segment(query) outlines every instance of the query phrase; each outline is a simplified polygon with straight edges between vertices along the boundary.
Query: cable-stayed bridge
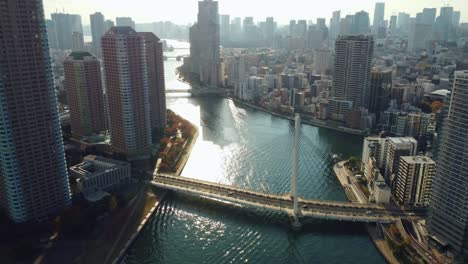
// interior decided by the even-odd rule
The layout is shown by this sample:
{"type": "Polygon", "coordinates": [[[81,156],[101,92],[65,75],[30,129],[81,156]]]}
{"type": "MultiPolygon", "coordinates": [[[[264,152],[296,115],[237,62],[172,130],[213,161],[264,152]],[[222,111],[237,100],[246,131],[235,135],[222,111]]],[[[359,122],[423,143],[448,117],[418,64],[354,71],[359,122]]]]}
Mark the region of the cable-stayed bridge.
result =
{"type": "MultiPolygon", "coordinates": [[[[292,159],[287,159],[279,157],[280,153],[271,152],[267,147],[271,145],[273,141],[268,141],[257,149],[254,153],[247,153],[240,158],[248,159],[254,155],[264,155],[273,159],[277,158],[278,162],[273,162],[273,170],[279,170],[286,173],[285,168],[292,168],[291,176],[290,191],[283,194],[275,194],[255,191],[242,187],[235,187],[223,184],[164,174],[155,174],[152,183],[156,187],[199,196],[214,198],[215,201],[225,201],[233,203],[285,213],[291,216],[294,225],[299,226],[301,218],[313,218],[325,220],[331,220],[376,223],[389,223],[399,219],[416,219],[424,216],[426,211],[416,208],[408,208],[404,209],[389,205],[388,206],[373,204],[359,204],[347,202],[329,201],[314,199],[303,199],[299,194],[300,186],[297,181],[300,166],[304,166],[307,160],[314,160],[314,156],[319,156],[323,161],[323,156],[328,154],[318,148],[314,148],[312,144],[300,144],[300,140],[311,141],[306,137],[301,135],[300,118],[296,116],[294,143],[286,142],[275,142],[279,144],[288,144],[293,155],[292,159]],[[298,159],[304,152],[307,159],[298,159]],[[289,160],[291,165],[283,163],[289,160]],[[301,147],[306,151],[300,152],[301,147]]],[[[285,151],[282,147],[277,151],[285,151]]]]}

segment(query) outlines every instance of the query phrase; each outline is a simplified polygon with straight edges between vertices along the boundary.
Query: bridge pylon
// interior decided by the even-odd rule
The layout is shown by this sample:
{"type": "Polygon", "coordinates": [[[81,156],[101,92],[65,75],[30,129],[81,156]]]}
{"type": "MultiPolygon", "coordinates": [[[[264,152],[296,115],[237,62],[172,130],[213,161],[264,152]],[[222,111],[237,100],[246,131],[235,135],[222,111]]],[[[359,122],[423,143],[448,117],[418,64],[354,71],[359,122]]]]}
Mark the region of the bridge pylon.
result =
{"type": "Polygon", "coordinates": [[[298,203],[298,197],[297,178],[299,171],[299,156],[300,138],[300,134],[301,120],[300,115],[296,112],[295,119],[295,132],[293,152],[292,170],[291,183],[291,197],[293,200],[293,227],[300,228],[301,226],[299,219],[300,214],[301,214],[298,203]]]}

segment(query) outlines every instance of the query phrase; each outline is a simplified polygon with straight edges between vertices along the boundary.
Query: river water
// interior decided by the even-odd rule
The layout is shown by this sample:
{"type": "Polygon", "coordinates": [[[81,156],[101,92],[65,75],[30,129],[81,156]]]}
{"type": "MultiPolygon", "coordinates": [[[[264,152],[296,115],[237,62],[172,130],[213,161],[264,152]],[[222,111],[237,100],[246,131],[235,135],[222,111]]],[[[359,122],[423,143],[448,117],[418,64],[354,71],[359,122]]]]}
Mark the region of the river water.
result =
{"type": "MultiPolygon", "coordinates": [[[[126,263],[348,263],[386,263],[368,237],[363,225],[350,223],[317,221],[298,231],[291,230],[288,219],[284,216],[259,209],[244,210],[235,205],[222,206],[207,199],[172,193],[163,202],[128,252],[126,263]]],[[[241,106],[222,98],[192,98],[182,94],[167,97],[167,107],[198,126],[200,134],[182,176],[189,177],[227,184],[269,193],[288,193],[290,185],[293,127],[291,122],[259,111],[241,106]]],[[[299,194],[307,198],[345,201],[345,195],[331,168],[330,153],[341,153],[345,156],[360,155],[363,138],[326,129],[303,125],[301,138],[299,180],[299,194]]],[[[167,89],[185,89],[189,86],[178,81],[174,73],[175,68],[182,63],[170,58],[165,64],[167,89]]],[[[168,55],[178,55],[189,54],[187,49],[178,49],[168,55]]],[[[172,46],[188,48],[188,43],[169,41],[172,46]]]]}

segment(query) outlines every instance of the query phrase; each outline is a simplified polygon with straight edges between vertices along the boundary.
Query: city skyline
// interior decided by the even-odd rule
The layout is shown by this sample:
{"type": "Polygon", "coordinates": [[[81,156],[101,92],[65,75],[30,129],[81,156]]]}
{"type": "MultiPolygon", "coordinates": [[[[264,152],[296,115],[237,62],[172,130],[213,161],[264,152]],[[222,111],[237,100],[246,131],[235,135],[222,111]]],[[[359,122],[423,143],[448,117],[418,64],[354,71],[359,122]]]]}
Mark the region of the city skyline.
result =
{"type": "Polygon", "coordinates": [[[468,23],[460,23],[461,14],[468,15],[466,0],[421,0],[411,6],[403,0],[364,0],[320,2],[292,1],[177,0],[155,4],[154,0],[115,1],[67,0],[0,0],[0,121],[0,259],[6,263],[217,263],[232,262],[275,263],[426,263],[449,264],[468,263],[468,170],[468,23]]]}
{"type": "MultiPolygon", "coordinates": [[[[282,3],[278,2],[273,3],[265,0],[250,1],[244,0],[221,0],[219,4],[219,14],[230,14],[231,18],[253,16],[255,21],[262,21],[267,17],[273,16],[280,25],[287,25],[291,19],[298,19],[315,20],[319,18],[326,18],[328,23],[333,11],[342,10],[342,16],[355,13],[363,10],[369,13],[372,22],[376,2],[385,2],[385,11],[384,20],[390,20],[390,15],[398,15],[398,11],[408,13],[413,17],[424,8],[436,8],[439,16],[440,8],[447,5],[452,6],[454,10],[461,11],[461,23],[468,22],[468,5],[464,4],[465,0],[455,0],[448,2],[444,0],[426,1],[419,1],[410,5],[405,0],[379,1],[362,0],[345,2],[336,0],[328,1],[328,5],[312,6],[315,8],[299,8],[311,4],[304,0],[294,0],[282,3]]],[[[89,25],[89,15],[95,12],[101,12],[109,19],[115,20],[116,17],[130,17],[137,23],[148,23],[156,21],[171,21],[178,24],[193,24],[196,20],[197,0],[176,0],[159,5],[149,0],[135,0],[130,3],[122,0],[112,1],[106,0],[97,2],[90,0],[75,1],[61,0],[44,0],[44,4],[46,17],[55,12],[62,12],[82,15],[83,25],[89,25]],[[147,8],[153,6],[155,8],[147,8]]]]}

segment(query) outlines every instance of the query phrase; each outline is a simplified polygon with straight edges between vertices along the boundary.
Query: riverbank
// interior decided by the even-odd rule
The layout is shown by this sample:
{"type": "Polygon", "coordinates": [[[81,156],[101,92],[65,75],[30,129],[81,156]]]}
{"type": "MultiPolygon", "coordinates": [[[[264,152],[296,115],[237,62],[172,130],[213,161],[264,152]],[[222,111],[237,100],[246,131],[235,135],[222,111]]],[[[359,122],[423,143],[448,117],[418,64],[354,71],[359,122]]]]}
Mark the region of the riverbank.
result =
{"type": "MultiPolygon", "coordinates": [[[[144,212],[145,217],[141,221],[137,228],[129,238],[112,262],[114,264],[119,263],[124,258],[126,253],[130,247],[135,241],[138,237],[148,222],[155,212],[160,203],[163,201],[168,191],[163,191],[149,211],[144,212]]],[[[183,120],[191,127],[190,131],[195,131],[190,134],[179,153],[181,153],[176,162],[175,169],[175,174],[180,176],[190,156],[190,154],[195,144],[199,134],[198,128],[186,120],[183,120]]],[[[154,172],[157,173],[158,167],[157,165],[154,172]]],[[[107,260],[103,263],[107,263],[107,260]]]]}
{"type": "Polygon", "coordinates": [[[182,157],[180,158],[179,163],[177,166],[176,172],[175,175],[180,176],[190,156],[190,154],[196,142],[199,135],[199,132],[197,127],[193,126],[195,131],[195,132],[188,141],[182,153],[182,157]]]}
{"type": "MultiPolygon", "coordinates": [[[[151,208],[140,223],[136,230],[127,241],[123,247],[119,252],[119,253],[114,259],[111,263],[115,264],[119,263],[124,257],[126,253],[130,247],[135,241],[138,237],[143,229],[146,225],[150,218],[152,217],[160,203],[163,201],[167,193],[168,192],[163,192],[151,208]]],[[[107,263],[107,258],[106,260],[102,263],[107,263]]]]}
{"type": "MultiPolygon", "coordinates": [[[[367,199],[361,189],[359,188],[351,177],[353,177],[348,170],[345,165],[347,160],[334,164],[333,169],[335,175],[343,188],[348,199],[349,200],[354,203],[368,203],[367,199]]],[[[366,229],[368,233],[371,240],[380,253],[385,259],[389,264],[398,264],[400,263],[394,255],[393,252],[387,243],[385,239],[380,233],[378,228],[379,224],[366,224],[366,229]]]]}
{"type": "MultiPolygon", "coordinates": [[[[351,134],[356,135],[363,136],[370,135],[363,131],[353,129],[340,126],[336,126],[329,124],[325,121],[317,120],[313,120],[306,118],[301,118],[301,123],[313,126],[320,127],[337,131],[351,134]]],[[[262,107],[241,100],[233,97],[224,97],[235,102],[242,105],[256,109],[275,116],[290,120],[294,120],[294,117],[272,111],[262,107]]]]}
{"type": "MultiPolygon", "coordinates": [[[[370,134],[366,132],[359,130],[349,128],[342,126],[334,125],[322,120],[312,120],[309,118],[302,118],[301,122],[308,125],[325,128],[337,131],[361,136],[366,136],[370,134]]],[[[239,104],[253,108],[275,116],[290,120],[294,120],[294,117],[272,111],[263,107],[241,100],[231,96],[221,96],[239,104]]],[[[194,84],[184,79],[179,68],[176,68],[175,73],[179,81],[188,84],[196,89],[200,89],[202,87],[198,84],[194,84]]]]}
{"type": "Polygon", "coordinates": [[[154,193],[151,187],[145,182],[140,181],[138,191],[134,197],[122,208],[117,211],[102,223],[101,227],[93,233],[98,233],[97,237],[89,237],[83,244],[82,254],[73,262],[80,263],[112,263],[115,258],[119,255],[121,251],[139,228],[139,227],[156,203],[160,201],[164,193],[158,194],[154,193]]]}

